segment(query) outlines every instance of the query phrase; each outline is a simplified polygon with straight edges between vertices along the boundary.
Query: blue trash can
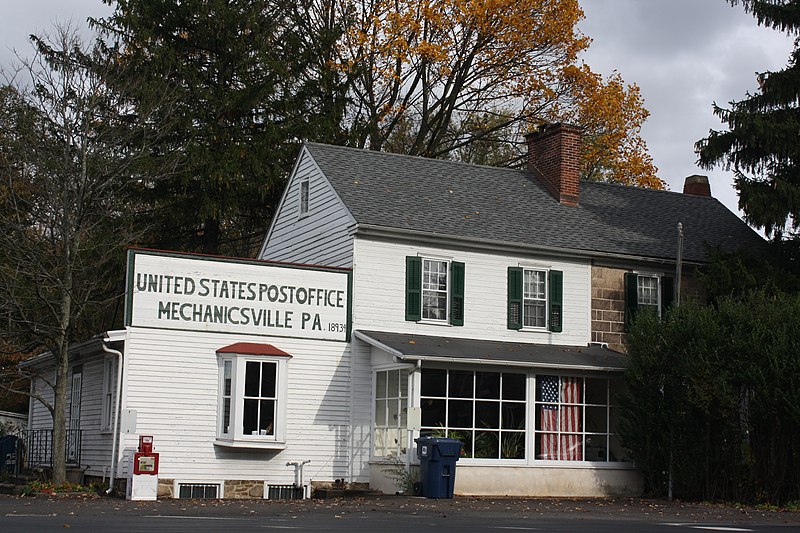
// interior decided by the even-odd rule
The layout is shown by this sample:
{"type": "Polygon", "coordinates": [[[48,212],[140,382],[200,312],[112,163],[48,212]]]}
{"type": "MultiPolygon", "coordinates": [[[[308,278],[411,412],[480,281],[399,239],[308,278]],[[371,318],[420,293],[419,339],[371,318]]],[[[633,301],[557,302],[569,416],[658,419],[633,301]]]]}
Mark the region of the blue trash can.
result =
{"type": "Polygon", "coordinates": [[[454,490],[456,463],[459,458],[463,443],[455,439],[432,437],[421,437],[414,440],[417,444],[417,454],[420,461],[420,481],[422,489],[422,495],[429,498],[438,499],[453,498],[454,490]]]}

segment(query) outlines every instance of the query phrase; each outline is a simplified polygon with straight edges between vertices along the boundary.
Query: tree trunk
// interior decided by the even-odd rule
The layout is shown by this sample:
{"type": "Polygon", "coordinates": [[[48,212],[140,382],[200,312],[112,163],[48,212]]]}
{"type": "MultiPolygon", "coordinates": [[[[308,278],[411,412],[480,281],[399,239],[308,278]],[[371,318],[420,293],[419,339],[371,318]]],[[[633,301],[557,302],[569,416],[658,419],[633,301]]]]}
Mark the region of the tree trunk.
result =
{"type": "Polygon", "coordinates": [[[54,404],[52,444],[53,484],[60,485],[66,483],[66,456],[67,396],[67,387],[69,363],[68,350],[66,339],[63,335],[59,348],[60,353],[56,354],[56,379],[54,393],[54,404]]]}

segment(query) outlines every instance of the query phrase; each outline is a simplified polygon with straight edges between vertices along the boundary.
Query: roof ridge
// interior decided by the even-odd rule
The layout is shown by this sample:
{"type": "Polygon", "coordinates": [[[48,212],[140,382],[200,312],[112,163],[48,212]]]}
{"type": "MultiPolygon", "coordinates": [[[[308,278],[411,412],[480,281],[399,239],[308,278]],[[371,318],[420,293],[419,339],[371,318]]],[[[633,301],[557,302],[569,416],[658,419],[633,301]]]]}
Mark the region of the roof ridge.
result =
{"type": "Polygon", "coordinates": [[[417,161],[426,161],[439,162],[454,165],[467,166],[473,168],[481,168],[508,171],[512,171],[528,175],[532,174],[526,170],[517,168],[472,163],[431,157],[419,155],[404,154],[377,150],[332,144],[309,141],[304,141],[304,145],[332,148],[353,151],[364,154],[379,154],[385,156],[396,158],[411,159],[417,161]]]}

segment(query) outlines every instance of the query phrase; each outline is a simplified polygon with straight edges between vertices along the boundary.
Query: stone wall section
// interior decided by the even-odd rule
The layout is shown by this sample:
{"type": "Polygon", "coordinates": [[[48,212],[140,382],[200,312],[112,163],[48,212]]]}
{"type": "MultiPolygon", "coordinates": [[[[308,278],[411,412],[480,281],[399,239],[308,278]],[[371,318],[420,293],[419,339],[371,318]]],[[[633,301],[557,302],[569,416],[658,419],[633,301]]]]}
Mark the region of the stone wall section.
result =
{"type": "Polygon", "coordinates": [[[606,343],[612,349],[625,352],[624,339],[624,313],[625,309],[624,292],[624,275],[627,270],[606,267],[592,266],[591,324],[591,339],[593,343],[606,343]]]}
{"type": "MultiPolygon", "coordinates": [[[[625,313],[624,274],[630,270],[598,266],[594,265],[592,269],[591,326],[592,331],[591,338],[593,343],[606,343],[612,349],[625,352],[625,313]]],[[[706,298],[704,291],[696,276],[689,273],[683,272],[681,286],[681,299],[682,303],[693,302],[704,302],[706,298]]]]}

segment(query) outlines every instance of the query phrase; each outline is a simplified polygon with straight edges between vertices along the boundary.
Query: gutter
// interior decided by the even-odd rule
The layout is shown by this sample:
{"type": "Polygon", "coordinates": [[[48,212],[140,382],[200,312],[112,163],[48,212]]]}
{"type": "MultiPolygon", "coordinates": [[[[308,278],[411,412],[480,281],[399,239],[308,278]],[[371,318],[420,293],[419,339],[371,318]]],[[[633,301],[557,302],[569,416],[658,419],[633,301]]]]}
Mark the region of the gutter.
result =
{"type": "Polygon", "coordinates": [[[119,432],[119,425],[121,396],[122,372],[123,355],[120,351],[109,348],[106,343],[112,341],[106,334],[101,345],[103,351],[117,356],[117,371],[116,394],[114,405],[114,420],[112,434],[112,451],[109,483],[109,487],[106,491],[106,494],[111,494],[114,489],[117,463],[118,463],[117,452],[117,447],[119,439],[118,430],[119,432]]]}

